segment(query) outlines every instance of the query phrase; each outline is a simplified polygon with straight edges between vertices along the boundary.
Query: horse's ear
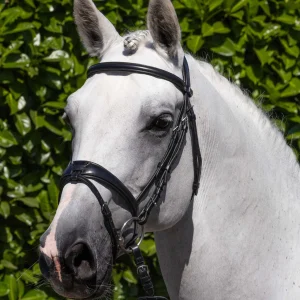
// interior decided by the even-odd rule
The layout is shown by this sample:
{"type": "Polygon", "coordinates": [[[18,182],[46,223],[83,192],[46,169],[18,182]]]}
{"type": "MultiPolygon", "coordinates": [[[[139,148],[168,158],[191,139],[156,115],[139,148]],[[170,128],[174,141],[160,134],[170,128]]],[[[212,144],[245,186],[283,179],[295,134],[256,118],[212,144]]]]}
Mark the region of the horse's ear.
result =
{"type": "Polygon", "coordinates": [[[174,8],[170,0],[150,0],[148,10],[147,21],[147,25],[153,39],[155,47],[164,50],[172,60],[178,64],[183,56],[183,51],[180,43],[181,39],[181,32],[177,16],[174,8]]]}
{"type": "Polygon", "coordinates": [[[106,50],[110,47],[112,43],[120,37],[115,28],[107,18],[99,11],[95,5],[92,0],[74,0],[74,16],[77,27],[78,32],[83,43],[86,49],[91,56],[96,56],[101,57],[106,50]]]}

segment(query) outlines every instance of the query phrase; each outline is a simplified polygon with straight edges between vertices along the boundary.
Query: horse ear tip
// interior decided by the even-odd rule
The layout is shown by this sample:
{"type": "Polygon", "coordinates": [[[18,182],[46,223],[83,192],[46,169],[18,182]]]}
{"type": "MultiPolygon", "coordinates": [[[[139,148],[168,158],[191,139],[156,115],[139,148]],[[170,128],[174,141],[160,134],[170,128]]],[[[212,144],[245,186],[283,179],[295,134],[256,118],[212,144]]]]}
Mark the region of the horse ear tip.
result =
{"type": "Polygon", "coordinates": [[[149,3],[147,18],[147,26],[152,36],[154,44],[158,46],[157,49],[161,48],[169,57],[174,63],[176,65],[175,61],[179,63],[181,59],[181,31],[176,12],[171,0],[150,0],[149,3]]]}

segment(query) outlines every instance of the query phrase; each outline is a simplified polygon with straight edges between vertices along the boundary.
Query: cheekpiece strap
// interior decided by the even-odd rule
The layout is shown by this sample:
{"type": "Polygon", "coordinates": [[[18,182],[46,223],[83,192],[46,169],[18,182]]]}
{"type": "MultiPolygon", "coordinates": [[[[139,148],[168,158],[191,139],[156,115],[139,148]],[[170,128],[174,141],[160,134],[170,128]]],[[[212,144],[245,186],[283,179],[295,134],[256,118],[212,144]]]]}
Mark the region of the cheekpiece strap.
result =
{"type": "Polygon", "coordinates": [[[137,275],[142,286],[147,296],[153,296],[154,294],[154,287],[151,278],[149,274],[148,266],[146,265],[142,254],[141,251],[137,245],[135,245],[131,247],[132,252],[135,262],[137,269],[137,275]]]}

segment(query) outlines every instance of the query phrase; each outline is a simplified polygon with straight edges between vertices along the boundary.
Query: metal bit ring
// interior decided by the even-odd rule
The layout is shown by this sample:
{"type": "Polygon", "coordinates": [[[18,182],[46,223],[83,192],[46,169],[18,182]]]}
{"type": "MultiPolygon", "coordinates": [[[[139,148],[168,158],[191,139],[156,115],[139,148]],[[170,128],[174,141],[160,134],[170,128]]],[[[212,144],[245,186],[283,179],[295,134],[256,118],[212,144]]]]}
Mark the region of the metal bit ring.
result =
{"type": "Polygon", "coordinates": [[[130,227],[133,223],[134,222],[136,222],[136,225],[140,227],[141,229],[139,236],[137,237],[135,241],[135,245],[139,246],[141,243],[144,237],[144,226],[139,224],[139,218],[137,217],[132,217],[124,223],[120,231],[119,238],[119,244],[121,249],[127,253],[132,253],[132,251],[131,247],[127,248],[126,249],[125,241],[123,235],[125,230],[130,227]]]}

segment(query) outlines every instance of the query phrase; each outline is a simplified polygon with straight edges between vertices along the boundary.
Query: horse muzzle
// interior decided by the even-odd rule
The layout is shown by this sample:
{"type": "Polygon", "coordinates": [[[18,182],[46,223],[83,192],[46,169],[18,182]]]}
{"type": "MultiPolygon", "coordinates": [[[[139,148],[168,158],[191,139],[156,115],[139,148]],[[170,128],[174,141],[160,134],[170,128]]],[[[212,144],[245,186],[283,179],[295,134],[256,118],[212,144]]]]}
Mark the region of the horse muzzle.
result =
{"type": "Polygon", "coordinates": [[[97,256],[85,242],[76,242],[63,253],[60,256],[50,257],[41,250],[39,260],[40,268],[43,275],[50,283],[54,290],[59,294],[65,297],[78,299],[93,298],[101,296],[106,292],[105,284],[110,282],[112,267],[112,261],[105,262],[106,270],[104,273],[100,274],[97,271],[97,264],[96,260],[97,256]]]}

